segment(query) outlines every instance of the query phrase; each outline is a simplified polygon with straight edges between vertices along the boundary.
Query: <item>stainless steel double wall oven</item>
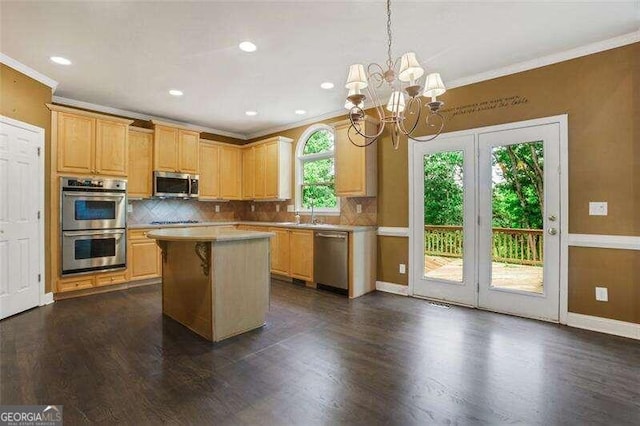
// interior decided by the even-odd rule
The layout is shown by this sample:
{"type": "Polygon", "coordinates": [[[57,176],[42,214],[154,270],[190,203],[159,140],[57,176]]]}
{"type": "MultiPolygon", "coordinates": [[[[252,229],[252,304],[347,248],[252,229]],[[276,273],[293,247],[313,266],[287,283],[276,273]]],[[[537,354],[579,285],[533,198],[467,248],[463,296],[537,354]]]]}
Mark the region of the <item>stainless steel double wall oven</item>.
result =
{"type": "Polygon", "coordinates": [[[105,179],[87,179],[72,177],[62,177],[60,182],[61,212],[61,248],[62,255],[61,274],[66,275],[126,268],[126,207],[127,203],[126,190],[127,180],[105,179]]]}

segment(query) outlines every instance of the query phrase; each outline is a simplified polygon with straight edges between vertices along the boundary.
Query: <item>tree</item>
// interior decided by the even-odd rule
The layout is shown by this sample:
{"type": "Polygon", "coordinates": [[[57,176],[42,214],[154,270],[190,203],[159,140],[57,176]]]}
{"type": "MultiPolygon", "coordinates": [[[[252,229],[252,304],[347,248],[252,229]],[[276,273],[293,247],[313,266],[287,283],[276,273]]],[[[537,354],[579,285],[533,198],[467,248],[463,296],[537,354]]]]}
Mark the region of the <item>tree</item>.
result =
{"type": "MultiPolygon", "coordinates": [[[[335,194],[335,181],[334,158],[323,159],[304,161],[303,166],[302,205],[305,208],[311,208],[312,202],[315,207],[337,207],[337,198],[335,194]]],[[[333,150],[334,146],[333,134],[326,130],[320,130],[315,132],[308,138],[303,150],[303,155],[314,154],[325,152],[333,150]]]]}
{"type": "Polygon", "coordinates": [[[464,193],[463,182],[463,151],[453,151],[451,152],[441,152],[425,156],[424,163],[424,201],[425,225],[447,225],[462,226],[464,209],[463,202],[464,193]]]}

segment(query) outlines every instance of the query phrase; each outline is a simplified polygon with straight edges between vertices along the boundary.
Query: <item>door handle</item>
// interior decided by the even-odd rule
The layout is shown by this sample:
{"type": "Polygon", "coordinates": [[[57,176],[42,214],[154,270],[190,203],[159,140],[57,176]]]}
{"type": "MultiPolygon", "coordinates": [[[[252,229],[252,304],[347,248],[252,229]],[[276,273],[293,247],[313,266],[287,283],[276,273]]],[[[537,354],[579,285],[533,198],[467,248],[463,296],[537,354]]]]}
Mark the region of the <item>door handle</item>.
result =
{"type": "Polygon", "coordinates": [[[319,237],[328,238],[345,239],[346,237],[345,235],[335,234],[331,234],[317,233],[316,236],[319,237]]]}
{"type": "Polygon", "coordinates": [[[556,235],[558,232],[556,228],[555,228],[552,227],[548,229],[548,234],[552,235],[556,235]]]}
{"type": "Polygon", "coordinates": [[[105,230],[103,231],[67,231],[63,232],[63,236],[67,237],[86,236],[92,236],[115,235],[122,235],[126,231],[116,230],[105,230]]]}

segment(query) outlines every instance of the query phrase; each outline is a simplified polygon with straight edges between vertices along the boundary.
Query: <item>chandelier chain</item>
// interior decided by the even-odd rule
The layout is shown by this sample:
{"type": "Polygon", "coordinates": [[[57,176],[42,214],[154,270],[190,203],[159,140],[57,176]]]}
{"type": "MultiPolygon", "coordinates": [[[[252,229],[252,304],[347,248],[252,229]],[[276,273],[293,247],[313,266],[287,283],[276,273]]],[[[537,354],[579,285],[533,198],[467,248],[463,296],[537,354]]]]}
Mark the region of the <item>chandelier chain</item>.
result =
{"type": "Polygon", "coordinates": [[[394,63],[392,59],[392,39],[391,16],[391,0],[387,0],[387,24],[388,46],[388,59],[387,63],[389,68],[392,68],[394,63]]]}

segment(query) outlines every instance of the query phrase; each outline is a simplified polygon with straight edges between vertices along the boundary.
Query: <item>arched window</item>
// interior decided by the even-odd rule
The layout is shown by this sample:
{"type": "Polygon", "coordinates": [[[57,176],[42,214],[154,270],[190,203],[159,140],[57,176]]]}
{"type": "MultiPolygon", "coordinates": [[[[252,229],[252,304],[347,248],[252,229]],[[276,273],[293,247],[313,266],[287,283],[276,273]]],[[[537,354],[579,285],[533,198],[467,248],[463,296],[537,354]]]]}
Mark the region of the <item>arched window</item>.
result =
{"type": "Polygon", "coordinates": [[[299,139],[296,149],[296,210],[300,212],[309,212],[313,203],[314,210],[320,213],[339,213],[339,200],[335,193],[335,169],[334,146],[334,129],[328,125],[317,124],[308,128],[299,139]]]}

